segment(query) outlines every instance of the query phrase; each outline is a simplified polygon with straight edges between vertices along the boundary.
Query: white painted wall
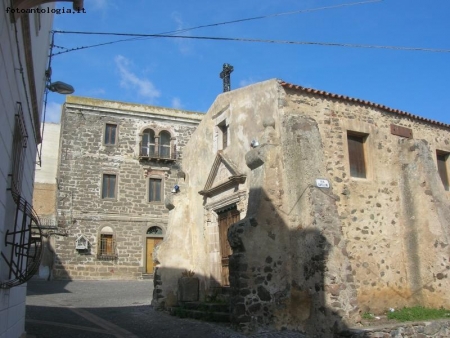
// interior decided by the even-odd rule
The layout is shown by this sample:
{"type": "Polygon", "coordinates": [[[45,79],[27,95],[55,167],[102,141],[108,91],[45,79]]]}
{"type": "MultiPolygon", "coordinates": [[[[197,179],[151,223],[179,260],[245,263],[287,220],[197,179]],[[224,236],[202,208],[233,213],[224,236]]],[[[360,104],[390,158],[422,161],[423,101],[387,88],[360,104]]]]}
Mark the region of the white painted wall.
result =
{"type": "Polygon", "coordinates": [[[41,166],[36,165],[35,182],[37,183],[56,184],[57,168],[59,149],[60,125],[59,123],[45,123],[42,147],[41,160],[42,161],[41,166]]]}
{"type": "MultiPolygon", "coordinates": [[[[12,140],[17,102],[21,102],[25,120],[26,129],[29,137],[24,160],[22,188],[21,196],[31,203],[32,199],[36,151],[36,144],[33,133],[32,115],[29,109],[31,102],[27,102],[27,94],[30,100],[30,91],[28,83],[20,20],[16,25],[10,22],[10,17],[6,10],[11,0],[0,0],[0,249],[3,253],[10,248],[5,248],[4,239],[7,230],[12,230],[14,226],[14,216],[16,207],[8,190],[9,184],[9,175],[11,168],[11,158],[12,140]],[[25,79],[25,87],[20,72],[19,58],[22,62],[25,79]],[[17,30],[18,44],[16,40],[16,28],[17,30]],[[19,47],[20,55],[17,48],[19,47]]],[[[24,335],[26,284],[9,289],[0,289],[0,338],[16,338],[24,335]]],[[[41,29],[37,32],[35,28],[35,16],[31,13],[30,18],[34,74],[39,107],[42,108],[42,98],[45,88],[45,70],[47,62],[49,43],[49,31],[52,26],[53,14],[41,14],[41,29]]],[[[7,280],[9,269],[6,265],[4,259],[0,256],[0,281],[7,280]]],[[[53,7],[53,3],[45,6],[53,7]]]]}

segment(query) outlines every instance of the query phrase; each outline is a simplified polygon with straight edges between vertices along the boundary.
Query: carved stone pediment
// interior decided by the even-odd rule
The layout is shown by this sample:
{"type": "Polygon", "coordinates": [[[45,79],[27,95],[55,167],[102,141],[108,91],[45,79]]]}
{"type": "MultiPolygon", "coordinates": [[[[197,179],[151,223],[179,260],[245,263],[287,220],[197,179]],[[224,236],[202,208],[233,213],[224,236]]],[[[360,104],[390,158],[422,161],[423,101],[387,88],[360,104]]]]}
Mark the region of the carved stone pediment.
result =
{"type": "Polygon", "coordinates": [[[226,190],[233,187],[245,182],[246,176],[238,171],[237,167],[224,155],[222,151],[218,151],[215,159],[209,174],[207,181],[203,190],[198,194],[209,197],[221,191],[226,190]]]}

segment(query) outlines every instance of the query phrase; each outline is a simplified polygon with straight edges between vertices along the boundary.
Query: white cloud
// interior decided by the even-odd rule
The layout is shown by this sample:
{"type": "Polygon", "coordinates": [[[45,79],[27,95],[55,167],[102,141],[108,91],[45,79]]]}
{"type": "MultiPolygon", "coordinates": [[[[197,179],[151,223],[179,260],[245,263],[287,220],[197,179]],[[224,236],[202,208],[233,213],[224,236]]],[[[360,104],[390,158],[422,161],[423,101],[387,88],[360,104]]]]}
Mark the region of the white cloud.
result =
{"type": "Polygon", "coordinates": [[[85,8],[90,7],[95,10],[106,10],[108,3],[106,0],[87,0],[87,5],[86,3],[85,8]]]}
{"type": "Polygon", "coordinates": [[[59,104],[55,102],[48,102],[47,105],[45,115],[46,113],[46,122],[51,122],[58,123],[60,122],[61,112],[61,104],[59,104]]]}
{"type": "MultiPolygon", "coordinates": [[[[177,39],[172,39],[178,46],[181,53],[186,55],[187,54],[191,54],[192,50],[190,41],[186,39],[182,38],[175,38],[177,39]]],[[[176,30],[183,30],[186,26],[183,20],[182,19],[181,14],[177,12],[173,12],[171,15],[172,20],[176,23],[176,30]]],[[[179,32],[181,33],[177,33],[177,35],[190,35],[189,31],[188,33],[179,32]]]]}
{"type": "Polygon", "coordinates": [[[181,109],[183,106],[180,99],[178,97],[174,97],[172,100],[172,108],[179,109],[181,109]]]}
{"type": "Polygon", "coordinates": [[[115,57],[115,62],[120,74],[121,80],[120,85],[124,88],[137,90],[138,94],[146,98],[151,102],[156,98],[160,97],[161,93],[154,85],[151,81],[143,77],[141,78],[134,73],[130,70],[131,64],[130,60],[120,54],[115,57]]]}
{"type": "Polygon", "coordinates": [[[250,77],[251,78],[244,79],[239,82],[239,87],[244,87],[252,84],[258,82],[258,81],[250,77]]]}
{"type": "Polygon", "coordinates": [[[105,89],[101,88],[93,88],[95,89],[88,90],[87,93],[88,95],[97,96],[106,94],[106,93],[105,89]]]}

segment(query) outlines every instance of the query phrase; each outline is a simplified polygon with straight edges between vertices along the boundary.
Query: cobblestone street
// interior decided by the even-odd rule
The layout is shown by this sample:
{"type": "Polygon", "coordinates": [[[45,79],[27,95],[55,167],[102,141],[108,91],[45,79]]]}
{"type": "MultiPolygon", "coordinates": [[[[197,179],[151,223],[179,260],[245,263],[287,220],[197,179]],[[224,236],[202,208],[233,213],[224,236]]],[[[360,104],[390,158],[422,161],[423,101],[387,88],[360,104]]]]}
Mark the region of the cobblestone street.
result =
{"type": "MultiPolygon", "coordinates": [[[[46,281],[32,280],[28,284],[27,306],[26,313],[26,327],[27,337],[38,338],[54,338],[67,337],[100,338],[115,337],[122,338],[151,337],[159,338],[192,337],[226,337],[239,338],[245,336],[224,325],[188,319],[182,319],[154,310],[150,305],[152,296],[153,280],[131,281],[46,281]]],[[[282,333],[260,333],[251,337],[305,337],[297,333],[284,332],[282,333]]]]}

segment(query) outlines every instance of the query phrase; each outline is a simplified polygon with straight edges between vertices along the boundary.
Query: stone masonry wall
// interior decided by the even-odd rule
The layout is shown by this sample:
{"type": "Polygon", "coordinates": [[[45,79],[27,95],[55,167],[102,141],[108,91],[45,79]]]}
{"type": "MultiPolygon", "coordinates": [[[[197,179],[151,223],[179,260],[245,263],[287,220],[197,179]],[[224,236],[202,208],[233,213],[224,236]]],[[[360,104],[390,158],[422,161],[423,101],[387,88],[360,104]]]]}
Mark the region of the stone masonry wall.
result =
{"type": "Polygon", "coordinates": [[[182,157],[183,147],[196,127],[202,115],[193,113],[182,112],[177,115],[177,111],[155,107],[143,106],[144,113],[137,111],[135,106],[81,98],[71,98],[64,106],[61,122],[61,149],[58,176],[58,222],[62,231],[67,231],[68,237],[58,237],[56,243],[56,259],[53,277],[61,279],[133,279],[145,272],[146,250],[146,230],[155,225],[166,231],[168,212],[163,205],[164,197],[170,194],[173,187],[178,181],[179,166],[177,162],[139,160],[138,155],[140,138],[139,134],[147,127],[169,131],[175,139],[178,159],[182,157]],[[116,244],[117,260],[102,261],[97,257],[100,232],[105,226],[112,230],[116,244]],[[101,199],[102,174],[104,174],[117,174],[116,199],[101,199]],[[149,177],[155,175],[163,179],[164,195],[161,202],[148,202],[149,177]],[[103,144],[105,123],[117,124],[116,145],[111,146],[103,144]],[[79,235],[85,236],[90,244],[89,250],[76,251],[75,241],[79,235]]]}
{"type": "Polygon", "coordinates": [[[396,308],[419,304],[433,307],[450,306],[450,296],[447,291],[450,286],[450,265],[449,192],[445,191],[437,171],[436,162],[436,150],[450,152],[450,134],[448,129],[405,116],[386,112],[377,108],[295,91],[287,90],[283,103],[287,111],[310,117],[317,121],[323,142],[323,150],[326,160],[326,179],[330,180],[332,193],[337,197],[337,205],[343,233],[348,242],[346,250],[350,259],[358,295],[358,304],[363,312],[369,311],[379,313],[390,307],[396,308]],[[367,179],[350,177],[347,141],[347,131],[364,133],[366,137],[364,148],[367,171],[367,179]],[[412,139],[391,135],[390,124],[411,128],[413,135],[412,139]]]}

